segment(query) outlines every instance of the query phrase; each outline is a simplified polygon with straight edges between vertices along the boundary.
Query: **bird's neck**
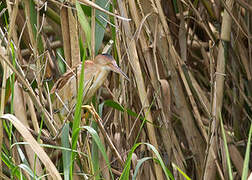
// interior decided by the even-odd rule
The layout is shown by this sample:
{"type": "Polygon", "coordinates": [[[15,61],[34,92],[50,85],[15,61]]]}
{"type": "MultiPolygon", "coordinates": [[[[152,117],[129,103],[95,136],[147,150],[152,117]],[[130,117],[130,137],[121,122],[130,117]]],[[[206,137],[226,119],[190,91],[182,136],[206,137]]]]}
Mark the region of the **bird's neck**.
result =
{"type": "Polygon", "coordinates": [[[86,89],[88,92],[89,93],[85,92],[84,93],[84,97],[86,96],[86,98],[83,99],[90,99],[94,94],[102,85],[106,79],[108,74],[110,71],[106,69],[103,69],[103,67],[99,67],[101,68],[97,68],[97,71],[93,80],[93,82],[91,86],[91,87],[86,89]],[[85,95],[87,93],[89,95],[87,96],[85,95]]]}
{"type": "Polygon", "coordinates": [[[100,71],[101,72],[97,73],[97,77],[95,79],[94,85],[99,84],[97,87],[100,87],[106,79],[107,76],[110,70],[105,68],[106,67],[100,67],[100,69],[99,67],[100,71]]]}

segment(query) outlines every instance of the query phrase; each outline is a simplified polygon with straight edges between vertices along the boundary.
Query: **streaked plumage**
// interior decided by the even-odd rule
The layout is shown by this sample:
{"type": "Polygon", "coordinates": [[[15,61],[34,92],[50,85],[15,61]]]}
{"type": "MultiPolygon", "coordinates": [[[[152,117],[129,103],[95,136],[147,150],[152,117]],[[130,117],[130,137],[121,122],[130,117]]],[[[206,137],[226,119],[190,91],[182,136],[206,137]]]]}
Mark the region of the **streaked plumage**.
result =
{"type": "MultiPolygon", "coordinates": [[[[94,94],[101,86],[104,82],[109,72],[113,71],[122,75],[127,79],[129,78],[121,71],[121,69],[117,66],[116,62],[112,56],[107,54],[102,54],[95,57],[94,61],[86,60],[84,66],[84,98],[83,102],[84,104],[88,102],[94,94]]],[[[51,94],[57,92],[57,93],[61,100],[56,99],[54,106],[62,112],[61,114],[65,114],[74,106],[76,102],[77,92],[78,87],[77,87],[80,77],[81,67],[81,63],[75,67],[71,70],[68,71],[59,78],[51,90],[51,94]],[[64,109],[63,102],[66,105],[64,109]],[[66,111],[66,107],[68,110],[66,111]]]]}

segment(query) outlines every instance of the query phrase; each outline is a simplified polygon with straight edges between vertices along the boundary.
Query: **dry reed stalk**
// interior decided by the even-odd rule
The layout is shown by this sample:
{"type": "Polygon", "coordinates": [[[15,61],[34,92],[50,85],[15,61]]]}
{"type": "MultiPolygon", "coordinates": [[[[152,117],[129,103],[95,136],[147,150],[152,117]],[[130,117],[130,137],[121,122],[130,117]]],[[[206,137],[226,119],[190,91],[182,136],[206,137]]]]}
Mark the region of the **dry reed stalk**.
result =
{"type": "MultiPolygon", "coordinates": [[[[126,36],[127,37],[124,37],[126,41],[127,54],[129,58],[132,69],[135,76],[137,86],[138,94],[140,98],[143,109],[145,116],[145,117],[149,122],[148,124],[147,122],[148,135],[151,143],[158,151],[159,149],[157,142],[157,139],[153,125],[153,120],[151,112],[147,109],[150,107],[150,104],[147,97],[146,88],[144,82],[142,71],[140,67],[140,65],[135,42],[131,33],[132,32],[129,23],[123,20],[122,24],[124,28],[124,32],[126,36]]],[[[163,179],[162,170],[161,168],[158,164],[154,163],[155,172],[156,178],[161,180],[163,179]]],[[[122,1],[118,1],[119,10],[123,17],[128,17],[125,5],[122,1]]],[[[153,156],[155,156],[154,152],[153,151],[153,156]]]]}
{"type": "Polygon", "coordinates": [[[70,35],[69,22],[71,23],[68,19],[68,8],[66,7],[61,7],[60,12],[61,27],[62,33],[63,46],[64,52],[64,58],[66,62],[66,64],[72,67],[71,56],[71,52],[70,35]]]}
{"type": "MultiPolygon", "coordinates": [[[[160,115],[159,121],[162,125],[160,134],[161,134],[167,155],[170,157],[171,161],[179,165],[181,169],[185,170],[183,163],[184,159],[172,126],[171,125],[171,112],[170,108],[171,104],[171,97],[170,86],[168,82],[164,79],[160,79],[160,73],[158,68],[156,52],[157,42],[156,43],[157,35],[157,25],[155,28],[155,33],[153,34],[154,38],[153,45],[153,53],[151,53],[151,49],[148,45],[148,38],[146,35],[147,33],[145,28],[147,24],[146,21],[149,17],[154,15],[154,13],[148,13],[145,17],[141,17],[142,21],[140,23],[140,18],[135,4],[133,1],[129,1],[129,6],[131,13],[135,15],[131,17],[137,28],[136,33],[136,39],[139,38],[144,60],[146,64],[146,69],[150,75],[150,79],[152,86],[154,90],[154,96],[156,103],[157,108],[161,110],[160,115]]],[[[139,3],[140,9],[144,8],[139,3]]]]}
{"type": "MultiPolygon", "coordinates": [[[[23,89],[19,86],[17,82],[13,85],[15,86],[14,89],[15,89],[14,94],[14,102],[13,107],[15,116],[19,119],[20,119],[20,122],[28,128],[29,128],[29,123],[27,118],[26,107],[26,103],[24,99],[23,89]]],[[[39,160],[35,160],[35,154],[30,146],[31,145],[25,145],[25,150],[27,154],[27,158],[31,167],[33,167],[37,168],[32,170],[37,172],[39,176],[43,175],[43,171],[39,160]]]]}
{"type": "Polygon", "coordinates": [[[45,152],[36,141],[34,138],[25,126],[13,115],[9,114],[4,114],[6,115],[1,116],[1,118],[5,119],[11,122],[20,133],[26,142],[28,142],[33,152],[35,152],[46,168],[49,172],[52,177],[52,179],[58,180],[62,179],[58,171],[55,166],[51,160],[45,152]]]}
{"type": "Polygon", "coordinates": [[[0,53],[0,58],[6,63],[15,74],[17,76],[17,80],[26,88],[33,102],[36,107],[38,112],[43,114],[45,119],[45,123],[47,126],[50,132],[54,137],[56,134],[56,130],[54,126],[51,121],[51,116],[50,118],[49,114],[43,106],[31,87],[28,82],[27,79],[24,78],[23,73],[21,73],[15,68],[13,66],[6,57],[1,54],[0,53]]]}
{"type": "MultiPolygon", "coordinates": [[[[212,105],[212,113],[213,121],[211,127],[211,134],[212,134],[210,143],[209,152],[207,158],[206,166],[204,174],[204,179],[215,179],[216,177],[216,162],[215,164],[216,158],[215,160],[214,154],[216,157],[217,153],[217,144],[218,134],[219,120],[220,114],[222,111],[223,96],[223,92],[225,76],[225,69],[227,58],[225,54],[224,53],[229,50],[227,49],[224,50],[224,44],[225,44],[230,41],[230,36],[232,20],[230,15],[228,13],[225,9],[222,23],[221,34],[219,45],[217,64],[216,73],[215,72],[216,79],[214,85],[214,97],[212,105]]],[[[228,5],[228,9],[232,11],[233,4],[233,0],[230,0],[226,1],[227,5],[228,5]]]]}
{"type": "MultiPolygon", "coordinates": [[[[77,17],[76,19],[77,13],[75,12],[73,12],[71,8],[67,8],[68,18],[68,24],[69,32],[68,36],[70,36],[70,44],[71,60],[71,64],[68,65],[71,67],[73,67],[81,62],[80,55],[79,38],[78,26],[77,17]]],[[[73,2],[75,2],[74,0],[73,2]]]]}
{"type": "Polygon", "coordinates": [[[174,95],[174,99],[176,106],[180,112],[180,118],[183,120],[182,125],[184,129],[189,146],[192,151],[194,155],[194,161],[196,165],[197,176],[200,177],[203,171],[202,167],[204,159],[204,143],[202,138],[195,124],[188,105],[181,85],[179,81],[179,78],[176,71],[176,59],[178,56],[176,51],[175,51],[170,32],[162,9],[159,1],[155,1],[156,8],[162,25],[163,31],[165,32],[165,36],[158,40],[158,44],[157,48],[161,54],[162,60],[167,68],[171,75],[171,79],[169,81],[170,86],[173,94],[174,95]]]}
{"type": "MultiPolygon", "coordinates": [[[[1,62],[3,69],[3,77],[1,91],[1,100],[0,115],[2,116],[4,112],[5,102],[5,93],[6,93],[5,91],[6,87],[7,75],[8,67],[6,63],[1,61],[1,62]]],[[[0,153],[2,153],[3,134],[3,124],[1,120],[0,122],[0,153]]],[[[6,51],[1,45],[0,47],[0,53],[4,55],[6,55],[6,51]]],[[[0,174],[2,174],[2,160],[0,163],[0,174]]]]}
{"type": "MultiPolygon", "coordinates": [[[[204,173],[206,179],[214,178],[217,170],[221,179],[226,179],[227,175],[224,145],[222,139],[218,134],[218,112],[222,111],[230,155],[235,173],[241,176],[243,167],[243,154],[251,111],[252,103],[251,92],[252,88],[251,61],[251,30],[249,18],[245,15],[252,11],[249,3],[237,1],[233,9],[227,8],[228,2],[214,0],[213,5],[204,0],[194,4],[188,0],[176,2],[178,9],[175,8],[175,2],[170,0],[132,1],[123,2],[127,9],[119,7],[111,2],[114,12],[109,12],[102,8],[95,5],[93,1],[81,0],[81,3],[90,6],[92,10],[91,25],[93,30],[95,21],[94,8],[102,11],[113,16],[115,23],[115,39],[116,45],[113,50],[114,54],[119,60],[119,64],[128,57],[132,66],[121,65],[132,81],[126,82],[112,75],[106,91],[102,89],[98,94],[97,99],[109,97],[126,108],[139,113],[136,118],[126,112],[113,111],[106,106],[103,107],[104,123],[101,128],[103,132],[111,142],[109,146],[114,146],[116,153],[111,153],[111,147],[107,147],[107,153],[110,160],[117,158],[118,154],[121,156],[118,161],[122,164],[111,171],[120,177],[123,166],[123,161],[128,151],[136,141],[149,142],[158,147],[163,159],[168,161],[167,166],[178,180],[183,178],[171,164],[175,164],[192,178],[200,179],[204,173]],[[229,52],[231,59],[221,66],[219,62],[224,62],[223,35],[230,36],[231,32],[233,39],[229,40],[230,46],[229,52]],[[126,23],[120,19],[129,19],[116,15],[126,11],[130,14],[131,21],[126,23]],[[143,115],[149,121],[138,133],[143,115]],[[223,31],[226,21],[234,22],[227,31],[223,31]],[[221,15],[222,9],[226,9],[222,20],[221,15]],[[221,31],[217,28],[220,23],[223,27],[221,31]]],[[[50,0],[47,11],[42,13],[43,4],[34,0],[37,17],[37,25],[31,25],[29,1],[16,0],[14,5],[6,0],[9,17],[9,28],[7,33],[6,48],[0,47],[0,57],[3,68],[2,87],[6,87],[6,79],[9,73],[5,65],[12,68],[16,74],[18,82],[29,92],[23,96],[28,97],[26,102],[22,101],[22,115],[17,115],[23,119],[27,119],[24,106],[27,102],[36,136],[40,130],[38,114],[44,113],[46,125],[43,130],[48,130],[53,134],[57,133],[52,122],[52,104],[49,92],[48,83],[44,81],[45,72],[43,67],[54,61],[50,52],[56,52],[59,48],[63,48],[66,61],[69,66],[80,60],[79,37],[85,39],[84,31],[79,27],[75,14],[75,1],[70,1],[64,4],[58,1],[50,0]],[[29,68],[36,65],[37,72],[29,80],[34,79],[38,84],[36,93],[31,86],[21,68],[25,67],[29,68]],[[8,44],[12,39],[16,46],[15,53],[17,61],[21,66],[17,65],[16,70],[10,63],[10,48],[8,44]],[[39,39],[41,33],[44,49],[50,49],[49,53],[39,49],[39,39]],[[58,17],[55,27],[52,23],[48,11],[58,17]],[[55,28],[60,28],[62,33],[51,32],[55,28]],[[63,43],[54,39],[61,39],[62,35],[63,43]],[[55,41],[56,47],[49,41],[55,41]],[[35,26],[37,33],[32,32],[35,26]],[[45,109],[45,105],[49,108],[49,112],[45,109]],[[25,6],[18,5],[21,1],[25,6]],[[21,47],[27,49],[21,51],[21,47]]],[[[155,179],[157,174],[162,174],[154,162],[150,161],[143,165],[138,174],[139,179],[151,178],[155,179]]],[[[81,166],[85,167],[83,171],[94,173],[91,167],[91,161],[79,153],[81,166]]],[[[87,137],[83,142],[80,137],[78,150],[83,150],[91,156],[90,142],[87,137]]],[[[140,157],[142,152],[148,152],[147,146],[141,146],[135,153],[135,161],[140,157]]],[[[2,109],[9,96],[3,89],[1,101],[2,109]]],[[[111,38],[112,28],[107,28],[104,42],[111,38]]],[[[95,32],[92,31],[91,55],[94,55],[94,44],[95,32]]],[[[103,178],[108,179],[110,175],[103,171],[103,178]]],[[[18,156],[15,146],[12,152],[13,156],[18,156]]],[[[15,162],[20,164],[20,158],[15,158],[15,162]]],[[[0,138],[0,143],[3,138],[8,141],[7,136],[0,138]]],[[[5,146],[9,147],[11,142],[7,142],[5,146]]],[[[101,160],[100,164],[107,165],[101,160]]],[[[22,122],[27,125],[27,121],[22,122]]],[[[57,152],[54,157],[58,157],[57,152]]],[[[133,171],[136,166],[132,166],[133,171]]]]}

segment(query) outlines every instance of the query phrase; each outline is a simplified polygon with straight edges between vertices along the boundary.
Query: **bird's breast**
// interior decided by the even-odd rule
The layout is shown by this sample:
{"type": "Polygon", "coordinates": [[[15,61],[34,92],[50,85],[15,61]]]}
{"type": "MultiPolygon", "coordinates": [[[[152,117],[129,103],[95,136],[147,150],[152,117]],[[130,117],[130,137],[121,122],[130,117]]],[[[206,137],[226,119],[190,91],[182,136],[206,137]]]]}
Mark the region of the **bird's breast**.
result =
{"type": "Polygon", "coordinates": [[[90,78],[85,81],[84,90],[84,103],[86,103],[94,94],[101,86],[104,82],[107,77],[107,76],[109,72],[110,71],[104,70],[100,70],[98,71],[90,78]]]}

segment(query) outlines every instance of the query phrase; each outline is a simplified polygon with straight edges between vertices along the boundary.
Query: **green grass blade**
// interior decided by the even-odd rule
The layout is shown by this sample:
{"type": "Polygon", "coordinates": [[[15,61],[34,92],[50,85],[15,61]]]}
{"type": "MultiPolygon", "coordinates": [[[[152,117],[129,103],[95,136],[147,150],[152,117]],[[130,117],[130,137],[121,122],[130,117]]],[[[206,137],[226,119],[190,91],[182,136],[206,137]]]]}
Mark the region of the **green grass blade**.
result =
{"type": "Polygon", "coordinates": [[[139,160],[138,161],[137,165],[134,172],[132,179],[135,180],[137,176],[138,171],[141,166],[144,162],[148,160],[153,159],[152,157],[145,157],[139,160]]]}
{"type": "MultiPolygon", "coordinates": [[[[98,179],[96,180],[100,179],[100,173],[98,173],[100,168],[99,163],[100,165],[99,160],[99,148],[97,144],[95,142],[94,137],[92,140],[92,163],[94,171],[95,177],[95,179],[98,179]]],[[[92,128],[95,129],[93,130],[97,132],[98,130],[98,126],[96,122],[94,121],[92,121],[92,128]]]]}
{"type": "MultiPolygon", "coordinates": [[[[72,149],[75,150],[77,149],[77,142],[79,135],[79,131],[81,116],[81,109],[83,97],[84,87],[84,64],[85,60],[83,60],[82,63],[79,85],[77,96],[77,102],[74,114],[74,118],[72,132],[73,132],[72,137],[72,149]]],[[[77,153],[73,152],[71,154],[71,158],[70,175],[70,179],[72,179],[73,171],[73,167],[74,161],[76,154],[77,153]]]]}
{"type": "Polygon", "coordinates": [[[110,172],[112,179],[114,179],[111,169],[111,168],[108,157],[106,153],[105,147],[103,145],[97,133],[92,127],[88,126],[83,126],[82,128],[86,129],[91,135],[93,139],[98,147],[102,155],[105,160],[110,172]]]}
{"type": "MultiPolygon", "coordinates": [[[[101,177],[100,178],[100,173],[96,173],[100,171],[100,167],[99,154],[99,148],[94,139],[93,137],[92,142],[92,163],[95,175],[95,179],[100,179],[101,177]]],[[[98,124],[93,119],[91,126],[98,134],[98,124]]],[[[98,113],[101,118],[102,116],[102,114],[104,103],[100,103],[102,104],[99,104],[98,109],[98,113]]]]}
{"type": "MultiPolygon", "coordinates": [[[[96,10],[95,15],[96,13],[96,17],[95,34],[95,54],[98,54],[98,52],[101,46],[104,36],[105,31],[106,29],[107,21],[103,20],[106,19],[106,20],[108,19],[108,15],[103,12],[96,10]]],[[[103,9],[108,10],[109,10],[110,5],[109,0],[96,0],[96,4],[103,8],[103,9]]]]}
{"type": "Polygon", "coordinates": [[[79,2],[77,0],[76,2],[76,6],[78,18],[78,20],[80,23],[82,28],[85,33],[86,40],[88,47],[90,55],[91,53],[91,29],[90,24],[87,19],[83,11],[79,2]]]}
{"type": "Polygon", "coordinates": [[[22,176],[24,178],[19,169],[12,161],[11,157],[2,152],[1,155],[1,159],[6,166],[7,166],[11,173],[11,177],[14,179],[15,176],[17,179],[21,179],[22,176]]]}
{"type": "Polygon", "coordinates": [[[148,143],[142,143],[148,146],[155,154],[157,158],[157,159],[159,162],[165,174],[167,179],[169,180],[170,178],[173,179],[174,179],[174,177],[169,175],[171,175],[170,171],[169,173],[159,153],[156,148],[152,145],[148,143]]]}
{"type": "MultiPolygon", "coordinates": [[[[66,148],[61,146],[57,146],[49,144],[40,144],[41,147],[49,148],[54,149],[60,150],[64,151],[63,150],[77,153],[82,154],[80,155],[87,157],[88,159],[88,157],[85,153],[75,150],[74,150],[70,148],[66,148]]],[[[20,142],[16,143],[12,144],[11,148],[12,147],[15,145],[30,145],[26,142],[20,142]]]]}
{"type": "Polygon", "coordinates": [[[112,100],[106,100],[104,103],[104,105],[106,105],[113,108],[123,112],[124,111],[124,107],[123,107],[119,104],[116,102],[112,100]]]}
{"type": "Polygon", "coordinates": [[[30,11],[30,23],[31,21],[32,30],[35,42],[37,39],[37,47],[40,54],[43,53],[44,50],[42,41],[41,36],[41,35],[37,33],[37,12],[36,8],[37,8],[34,1],[32,0],[29,1],[30,11]]]}
{"type": "Polygon", "coordinates": [[[221,116],[221,112],[220,115],[220,120],[221,130],[223,138],[225,150],[227,161],[228,169],[229,179],[232,180],[233,180],[233,175],[231,174],[233,174],[232,170],[230,157],[228,149],[227,140],[226,141],[225,131],[223,125],[222,117],[221,116]]]}
{"type": "MultiPolygon", "coordinates": [[[[138,114],[129,109],[125,109],[123,106],[112,100],[106,100],[104,103],[104,105],[111,107],[118,110],[122,112],[126,111],[128,115],[135,117],[139,117],[138,116],[138,114]]],[[[142,120],[146,120],[141,116],[139,118],[142,120]]]]}
{"type": "MultiPolygon", "coordinates": [[[[21,146],[17,146],[17,149],[20,160],[21,158],[22,163],[28,166],[29,166],[29,162],[27,160],[25,155],[20,147],[21,146]]],[[[12,148],[11,147],[11,149],[12,149],[12,148]]]]}
{"type": "Polygon", "coordinates": [[[184,173],[178,166],[173,163],[172,162],[172,166],[178,170],[185,178],[187,180],[191,180],[191,178],[184,173]]]}
{"type": "Polygon", "coordinates": [[[119,179],[120,180],[127,180],[129,179],[130,169],[131,162],[132,156],[133,153],[138,146],[142,144],[143,143],[136,143],[138,144],[134,144],[134,145],[131,149],[128,155],[127,159],[125,163],[125,166],[121,175],[119,179]]]}
{"type": "Polygon", "coordinates": [[[131,149],[128,155],[125,165],[124,169],[120,178],[120,180],[128,180],[129,178],[130,171],[130,167],[131,163],[132,155],[135,150],[139,145],[144,144],[148,146],[155,154],[157,158],[158,163],[160,164],[166,176],[166,179],[170,180],[168,179],[172,178],[170,179],[174,180],[174,177],[173,177],[171,172],[167,169],[160,155],[154,146],[148,143],[138,143],[134,145],[131,149]]]}
{"type": "Polygon", "coordinates": [[[252,130],[252,123],[250,124],[250,128],[249,132],[247,145],[246,150],[244,162],[243,166],[242,179],[242,180],[246,180],[248,175],[249,167],[250,157],[251,149],[250,151],[251,146],[251,142],[252,130]]]}
{"type": "MultiPolygon", "coordinates": [[[[69,169],[71,162],[71,152],[66,150],[62,150],[63,162],[64,176],[64,180],[69,180],[70,176],[70,172],[69,169]]],[[[70,148],[69,139],[69,124],[65,124],[65,125],[62,130],[61,140],[62,146],[66,148],[70,148]]]]}
{"type": "Polygon", "coordinates": [[[30,167],[25,164],[21,164],[17,166],[22,169],[28,173],[32,178],[33,179],[39,180],[38,179],[38,178],[35,174],[34,176],[34,172],[30,169],[30,167]]]}

